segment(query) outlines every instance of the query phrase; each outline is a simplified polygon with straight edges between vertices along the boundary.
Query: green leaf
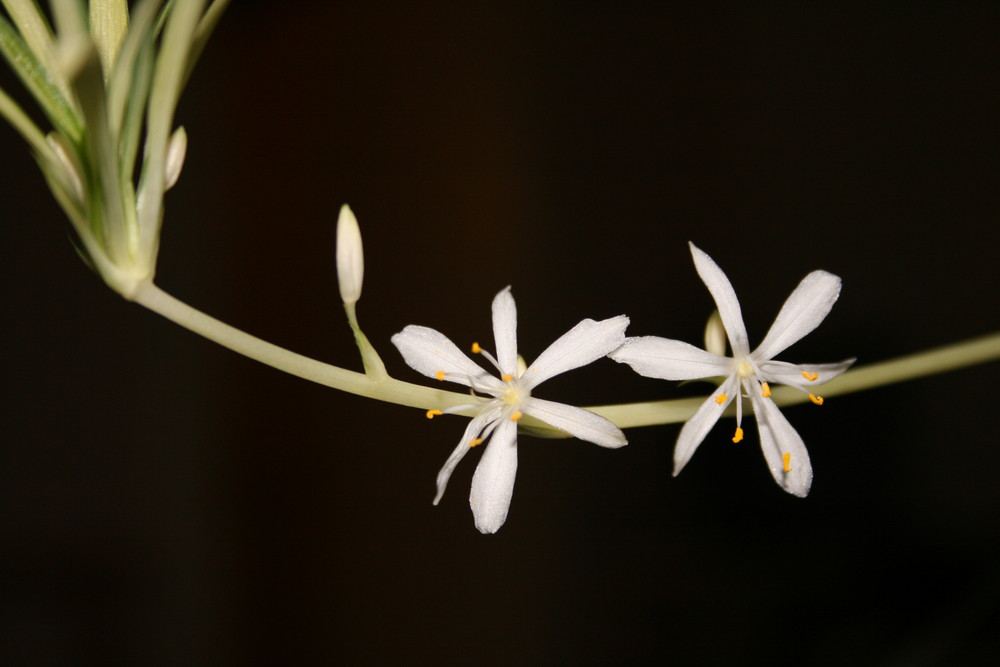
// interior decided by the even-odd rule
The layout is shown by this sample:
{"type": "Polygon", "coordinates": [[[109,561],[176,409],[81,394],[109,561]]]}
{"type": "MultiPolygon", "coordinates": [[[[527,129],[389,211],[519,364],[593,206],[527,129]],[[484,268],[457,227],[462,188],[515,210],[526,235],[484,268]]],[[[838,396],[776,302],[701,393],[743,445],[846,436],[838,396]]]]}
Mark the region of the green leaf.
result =
{"type": "Polygon", "coordinates": [[[184,77],[194,35],[204,7],[204,0],[176,0],[168,6],[170,13],[166,23],[157,60],[148,104],[147,131],[143,169],[139,190],[139,206],[138,215],[140,239],[140,255],[154,259],[157,249],[162,213],[162,205],[165,188],[165,160],[174,112],[183,87],[184,77]]]}
{"type": "Polygon", "coordinates": [[[123,0],[91,0],[89,10],[90,33],[99,53],[105,80],[110,79],[120,49],[128,30],[129,19],[127,2],[123,0]]]}
{"type": "Polygon", "coordinates": [[[42,132],[13,99],[0,88],[0,114],[25,140],[36,152],[45,154],[50,151],[42,132]]]}
{"type": "Polygon", "coordinates": [[[35,0],[2,0],[3,4],[28,47],[32,52],[42,67],[49,72],[53,80],[60,89],[64,96],[68,95],[68,88],[55,65],[55,53],[53,35],[47,17],[39,8],[35,0]]]}
{"type": "Polygon", "coordinates": [[[193,69],[206,45],[208,40],[229,4],[230,0],[213,0],[212,4],[206,10],[197,28],[182,85],[186,85],[193,69]]]}
{"type": "Polygon", "coordinates": [[[0,15],[0,51],[40,106],[46,116],[57,130],[76,141],[81,137],[82,127],[79,117],[46,68],[41,65],[25,42],[10,23],[0,15]]]}
{"type": "Polygon", "coordinates": [[[133,21],[120,50],[112,75],[108,82],[108,114],[112,135],[117,137],[123,162],[123,170],[127,169],[129,180],[133,169],[141,121],[149,89],[152,67],[152,52],[154,39],[153,24],[162,0],[148,0],[139,4],[133,14],[133,21]]]}
{"type": "Polygon", "coordinates": [[[60,41],[69,40],[76,40],[86,36],[89,40],[89,34],[87,30],[87,12],[82,0],[50,0],[50,6],[54,17],[58,35],[60,41]]]}
{"type": "Polygon", "coordinates": [[[86,125],[83,147],[85,154],[84,164],[90,167],[86,185],[89,198],[91,226],[96,236],[103,244],[113,264],[124,267],[131,265],[136,257],[136,247],[135,228],[128,225],[121,189],[118,148],[109,128],[105,87],[99,56],[93,45],[89,44],[87,55],[72,85],[78,97],[86,125]]]}
{"type": "MultiPolygon", "coordinates": [[[[133,180],[137,156],[152,76],[154,60],[154,46],[151,41],[143,45],[132,67],[132,85],[128,87],[128,96],[125,101],[124,116],[120,121],[120,125],[115,129],[118,139],[122,183],[134,191],[133,180]]],[[[111,120],[113,127],[115,122],[113,116],[111,120]]]]}

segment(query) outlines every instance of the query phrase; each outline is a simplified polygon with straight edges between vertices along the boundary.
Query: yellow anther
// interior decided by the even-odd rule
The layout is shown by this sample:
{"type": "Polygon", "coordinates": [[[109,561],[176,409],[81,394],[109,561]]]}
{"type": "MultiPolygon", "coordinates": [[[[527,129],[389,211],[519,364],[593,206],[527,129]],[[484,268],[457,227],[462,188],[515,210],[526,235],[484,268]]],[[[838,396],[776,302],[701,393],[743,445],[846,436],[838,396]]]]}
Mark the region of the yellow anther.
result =
{"type": "Polygon", "coordinates": [[[474,438],[473,440],[469,441],[469,446],[470,448],[475,447],[482,443],[484,439],[478,438],[474,438]]]}
{"type": "Polygon", "coordinates": [[[427,419],[432,419],[433,417],[443,415],[442,411],[436,409],[432,409],[425,412],[427,419]]]}
{"type": "Polygon", "coordinates": [[[444,381],[446,375],[445,371],[441,370],[441,371],[436,372],[435,377],[440,381],[444,381]]]}
{"type": "Polygon", "coordinates": [[[766,398],[771,396],[771,390],[767,382],[763,382],[761,387],[762,391],[762,396],[766,398]]]}
{"type": "Polygon", "coordinates": [[[734,437],[732,439],[732,443],[738,443],[742,441],[744,433],[742,428],[737,427],[734,437]]]}
{"type": "Polygon", "coordinates": [[[792,469],[790,467],[791,453],[785,453],[782,457],[783,462],[784,466],[784,472],[791,472],[792,469]]]}
{"type": "Polygon", "coordinates": [[[801,374],[806,380],[811,382],[817,380],[819,376],[817,372],[810,372],[802,371],[801,374]]]}
{"type": "Polygon", "coordinates": [[[720,405],[721,405],[726,401],[728,397],[727,395],[723,393],[724,394],[720,394],[715,398],[715,402],[720,405]]]}
{"type": "Polygon", "coordinates": [[[823,397],[814,395],[810,393],[809,398],[814,404],[819,405],[823,405],[824,401],[823,397]]]}
{"type": "Polygon", "coordinates": [[[480,346],[478,342],[473,342],[471,348],[472,353],[474,354],[478,354],[482,352],[482,348],[480,346]]]}
{"type": "Polygon", "coordinates": [[[523,415],[522,411],[518,410],[513,413],[510,417],[511,421],[515,421],[515,422],[521,419],[523,415]]]}
{"type": "Polygon", "coordinates": [[[502,381],[506,382],[510,382],[513,379],[511,375],[507,374],[505,374],[501,376],[502,381]]]}

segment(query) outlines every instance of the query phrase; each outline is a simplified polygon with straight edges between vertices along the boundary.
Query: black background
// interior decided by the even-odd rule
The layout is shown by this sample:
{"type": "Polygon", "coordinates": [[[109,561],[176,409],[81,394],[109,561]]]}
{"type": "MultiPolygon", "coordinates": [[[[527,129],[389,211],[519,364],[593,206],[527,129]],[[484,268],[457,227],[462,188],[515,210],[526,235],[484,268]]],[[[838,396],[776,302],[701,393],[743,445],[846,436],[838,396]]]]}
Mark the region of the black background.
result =
{"type": "MultiPolygon", "coordinates": [[[[817,475],[805,501],[781,493],[762,462],[752,421],[742,445],[729,443],[729,426],[714,429],[679,479],[669,475],[677,425],[632,429],[628,448],[611,452],[582,442],[522,438],[516,491],[508,522],[495,537],[476,532],[466,498],[477,453],[461,464],[440,507],[431,507],[435,474],[459,437],[464,422],[346,395],[287,376],[215,346],[110,292],[73,254],[64,221],[19,137],[0,129],[3,336],[0,483],[0,654],[10,663],[438,662],[443,664],[673,662],[679,664],[900,665],[987,664],[996,654],[1000,575],[996,517],[1000,509],[996,363],[787,410],[809,447],[817,475]]],[[[787,361],[882,360],[1000,329],[997,299],[1000,60],[997,3],[730,4],[254,2],[234,2],[208,47],[177,113],[191,140],[185,172],[168,198],[157,283],[177,297],[251,333],[324,361],[359,368],[339,302],[333,258],[334,221],[341,202],[350,202],[362,224],[368,265],[360,320],[395,376],[418,382],[387,340],[407,323],[434,326],[463,345],[490,339],[489,304],[496,291],[511,283],[520,309],[520,349],[529,361],[578,320],[628,313],[633,335],[657,334],[698,343],[712,304],[692,267],[685,242],[694,240],[725,269],[740,296],[752,342],[759,340],[798,279],[819,267],[844,277],[843,297],[821,328],[783,355],[787,361]]],[[[606,360],[550,381],[538,395],[581,405],[696,394],[698,388],[645,380],[606,360]]]]}

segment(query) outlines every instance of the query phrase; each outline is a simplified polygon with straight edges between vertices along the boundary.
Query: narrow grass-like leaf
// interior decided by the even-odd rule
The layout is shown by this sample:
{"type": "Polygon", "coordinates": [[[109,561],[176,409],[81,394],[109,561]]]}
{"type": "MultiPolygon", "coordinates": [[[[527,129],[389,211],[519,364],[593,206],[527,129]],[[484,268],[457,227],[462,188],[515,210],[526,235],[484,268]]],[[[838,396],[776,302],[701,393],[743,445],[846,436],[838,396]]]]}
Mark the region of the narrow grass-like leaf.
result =
{"type": "Polygon", "coordinates": [[[157,18],[154,28],[154,34],[157,38],[161,34],[164,26],[172,10],[176,0],[166,0],[166,2],[157,18]]]}
{"type": "Polygon", "coordinates": [[[87,12],[83,0],[49,0],[59,40],[75,39],[88,34],[87,25],[87,12]]]}
{"type": "Polygon", "coordinates": [[[213,0],[212,4],[207,8],[197,28],[194,38],[182,85],[186,84],[211,35],[229,4],[230,0],[213,0]]]}
{"type": "Polygon", "coordinates": [[[137,156],[152,76],[154,63],[154,45],[151,40],[143,45],[136,58],[132,68],[133,83],[129,88],[122,123],[117,132],[120,159],[121,177],[124,188],[126,183],[131,191],[135,190],[134,177],[137,156]]]}
{"type": "Polygon", "coordinates": [[[45,68],[38,61],[31,50],[14,28],[4,17],[0,15],[0,51],[30,93],[39,104],[43,112],[56,129],[74,140],[79,140],[82,132],[82,126],[75,111],[45,68]]]}
{"type": "Polygon", "coordinates": [[[42,132],[13,99],[0,88],[0,114],[25,140],[35,151],[50,158],[51,149],[46,142],[42,132]]]}
{"type": "Polygon", "coordinates": [[[90,33],[100,56],[105,82],[110,79],[123,41],[128,30],[129,19],[128,8],[126,0],[91,0],[89,4],[89,19],[90,33]]]}
{"type": "MultiPolygon", "coordinates": [[[[145,91],[139,99],[135,99],[135,89],[137,84],[136,63],[143,49],[147,49],[154,39],[152,28],[155,17],[162,0],[149,0],[138,5],[132,16],[133,21],[122,45],[112,74],[108,79],[108,113],[112,135],[119,136],[123,124],[126,106],[136,104],[145,105],[145,91]]],[[[148,81],[143,88],[148,91],[148,81]]]]}
{"type": "Polygon", "coordinates": [[[147,137],[144,162],[138,197],[138,213],[140,240],[140,253],[152,261],[156,254],[162,211],[162,202],[165,189],[165,165],[167,145],[170,136],[173,116],[182,88],[187,59],[196,27],[202,15],[205,0],[177,0],[170,7],[170,15],[164,30],[149,98],[147,122],[147,137]]]}
{"type": "Polygon", "coordinates": [[[47,18],[34,0],[2,0],[3,4],[28,47],[33,53],[40,64],[49,74],[53,81],[60,89],[64,96],[68,96],[68,88],[64,79],[61,74],[55,66],[54,47],[53,35],[47,18]]]}
{"type": "Polygon", "coordinates": [[[78,97],[87,127],[84,146],[87,154],[85,162],[92,168],[88,181],[88,192],[91,197],[90,203],[91,225],[97,238],[102,239],[112,262],[121,267],[130,266],[135,258],[136,237],[134,232],[126,225],[119,176],[119,157],[116,143],[111,135],[108,121],[105,88],[99,57],[95,48],[90,44],[88,56],[72,85],[78,97]]]}

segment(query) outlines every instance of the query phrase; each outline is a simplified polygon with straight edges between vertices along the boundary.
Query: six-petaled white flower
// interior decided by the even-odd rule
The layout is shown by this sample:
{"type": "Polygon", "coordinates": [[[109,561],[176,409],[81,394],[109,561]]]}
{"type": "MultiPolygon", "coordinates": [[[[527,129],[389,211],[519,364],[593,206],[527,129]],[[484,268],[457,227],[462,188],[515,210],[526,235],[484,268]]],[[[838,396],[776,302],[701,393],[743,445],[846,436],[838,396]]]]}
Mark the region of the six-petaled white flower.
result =
{"type": "Polygon", "coordinates": [[[528,415],[579,438],[605,447],[616,448],[627,444],[624,433],[610,421],[586,410],[533,397],[530,393],[542,382],[559,374],[588,364],[604,356],[624,343],[628,317],[620,316],[600,321],[585,319],[553,343],[525,370],[519,363],[516,341],[516,306],[508,286],[493,299],[492,315],[497,357],[493,357],[474,342],[472,352],[483,355],[497,368],[500,378],[490,375],[463,353],[446,337],[434,329],[411,325],[391,338],[410,367],[428,377],[460,383],[493,399],[442,410],[428,410],[427,417],[476,408],[479,412],[471,419],[460,442],[438,474],[436,505],[442,496],[453,470],[471,448],[489,440],[473,478],[470,501],[477,528],[484,533],[494,533],[504,524],[510,504],[517,465],[517,423],[523,415],[528,415]]]}
{"type": "Polygon", "coordinates": [[[674,476],[678,474],[731,402],[736,399],[737,426],[733,442],[742,441],[742,393],[749,397],[756,415],[763,453],[774,478],[785,491],[801,497],[807,496],[812,480],[812,468],[802,439],[770,398],[770,383],[786,384],[807,393],[814,404],[822,404],[823,399],[810,391],[811,387],[824,383],[846,370],[856,360],[850,359],[838,363],[797,365],[773,360],[776,356],[817,327],[827,315],[839,296],[841,281],[839,277],[822,270],[808,274],[788,298],[761,344],[751,352],[737,297],[726,275],[707,254],[690,243],[696,269],[715,301],[734,356],[727,358],[682,342],[653,336],[628,338],[624,345],[609,356],[619,362],[628,364],[641,375],[668,380],[691,380],[725,376],[723,382],[684,425],[678,437],[674,454],[674,476]]]}

